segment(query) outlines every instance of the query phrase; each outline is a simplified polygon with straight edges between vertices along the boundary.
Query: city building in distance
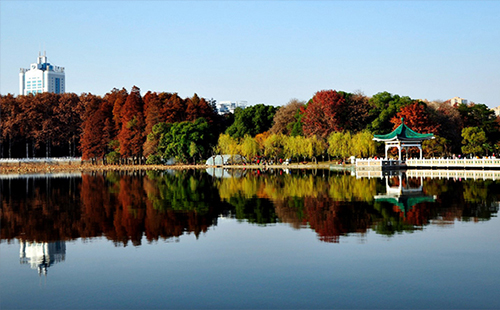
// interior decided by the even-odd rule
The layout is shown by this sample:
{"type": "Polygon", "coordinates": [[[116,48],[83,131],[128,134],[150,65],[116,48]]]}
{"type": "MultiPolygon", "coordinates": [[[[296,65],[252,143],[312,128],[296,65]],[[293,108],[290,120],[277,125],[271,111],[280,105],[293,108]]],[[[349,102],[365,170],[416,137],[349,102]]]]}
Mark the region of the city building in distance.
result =
{"type": "Polygon", "coordinates": [[[455,98],[450,99],[450,104],[452,105],[456,105],[454,104],[458,105],[463,103],[464,104],[468,104],[468,100],[458,97],[453,97],[455,98]]]}
{"type": "Polygon", "coordinates": [[[500,117],[500,106],[498,106],[496,107],[491,109],[496,113],[494,114],[498,117],[500,117]]]}
{"type": "Polygon", "coordinates": [[[247,101],[238,101],[234,102],[228,101],[221,101],[216,104],[217,112],[220,114],[233,113],[234,115],[234,110],[238,107],[243,108],[243,109],[247,106],[247,101]]]}
{"type": "Polygon", "coordinates": [[[46,52],[44,52],[43,57],[40,52],[36,63],[32,63],[29,69],[20,68],[19,77],[19,94],[22,95],[34,94],[46,92],[61,94],[65,92],[65,76],[64,67],[55,66],[47,62],[46,52]]]}

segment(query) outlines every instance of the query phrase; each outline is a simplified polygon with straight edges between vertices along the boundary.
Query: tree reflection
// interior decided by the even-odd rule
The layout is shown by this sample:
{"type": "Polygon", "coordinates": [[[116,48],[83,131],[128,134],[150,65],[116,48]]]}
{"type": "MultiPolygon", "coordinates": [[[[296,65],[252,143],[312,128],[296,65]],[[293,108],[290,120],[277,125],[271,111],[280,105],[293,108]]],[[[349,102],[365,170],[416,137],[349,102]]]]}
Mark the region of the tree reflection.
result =
{"type": "Polygon", "coordinates": [[[326,171],[294,171],[289,174],[278,171],[246,170],[236,174],[242,177],[215,178],[203,171],[185,170],[181,171],[142,171],[82,174],[81,178],[69,177],[60,178],[44,176],[20,178],[0,178],[0,219],[1,241],[19,239],[29,242],[52,242],[104,236],[119,246],[140,245],[144,237],[149,243],[161,239],[176,239],[184,234],[194,234],[197,238],[217,222],[218,217],[227,216],[256,225],[267,225],[279,222],[288,224],[295,229],[309,228],[315,231],[322,242],[339,242],[340,237],[351,234],[361,235],[370,230],[389,236],[399,233],[419,230],[428,224],[447,225],[457,220],[470,221],[488,220],[498,212],[498,202],[500,198],[500,182],[489,180],[472,181],[436,179],[397,178],[388,180],[393,186],[419,187],[422,193],[418,197],[433,197],[434,202],[418,199],[408,203],[375,200],[376,196],[386,191],[385,180],[364,178],[358,179],[350,175],[326,171]]]}

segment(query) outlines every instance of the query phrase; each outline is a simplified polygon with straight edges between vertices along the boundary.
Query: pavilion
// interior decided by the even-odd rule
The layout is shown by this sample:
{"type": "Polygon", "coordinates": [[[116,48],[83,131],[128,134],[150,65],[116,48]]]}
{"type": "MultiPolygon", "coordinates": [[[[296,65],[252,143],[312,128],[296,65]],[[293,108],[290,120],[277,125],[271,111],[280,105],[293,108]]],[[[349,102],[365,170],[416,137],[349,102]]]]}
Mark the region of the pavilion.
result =
{"type": "Polygon", "coordinates": [[[420,159],[422,159],[422,143],[424,140],[433,139],[435,138],[432,133],[424,134],[418,133],[412,130],[404,123],[404,119],[401,118],[402,122],[400,126],[396,128],[393,132],[385,135],[374,135],[373,140],[377,141],[381,141],[385,142],[385,159],[388,159],[387,155],[388,149],[395,147],[398,148],[399,160],[401,160],[401,150],[404,149],[407,153],[407,149],[411,147],[417,147],[420,151],[420,159]]]}

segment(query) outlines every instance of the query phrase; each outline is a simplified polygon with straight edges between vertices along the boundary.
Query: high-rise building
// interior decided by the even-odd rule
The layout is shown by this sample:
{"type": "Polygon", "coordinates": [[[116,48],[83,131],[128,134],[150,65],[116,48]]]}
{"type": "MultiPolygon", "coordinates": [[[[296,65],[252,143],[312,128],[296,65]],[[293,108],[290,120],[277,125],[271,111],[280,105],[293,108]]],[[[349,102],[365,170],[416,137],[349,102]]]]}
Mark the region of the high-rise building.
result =
{"type": "Polygon", "coordinates": [[[44,52],[43,56],[39,54],[38,58],[36,63],[32,63],[29,69],[20,68],[19,77],[19,95],[25,95],[46,92],[61,94],[65,92],[65,76],[64,67],[55,66],[47,62],[46,52],[44,52]]]}

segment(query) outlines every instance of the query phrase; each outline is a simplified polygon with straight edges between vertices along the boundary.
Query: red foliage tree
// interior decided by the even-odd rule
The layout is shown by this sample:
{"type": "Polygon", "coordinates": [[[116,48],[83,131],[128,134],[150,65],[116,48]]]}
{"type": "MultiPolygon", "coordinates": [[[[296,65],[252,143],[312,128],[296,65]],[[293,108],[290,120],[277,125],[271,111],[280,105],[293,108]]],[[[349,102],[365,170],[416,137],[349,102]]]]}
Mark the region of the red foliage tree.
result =
{"type": "Polygon", "coordinates": [[[76,94],[72,93],[67,93],[60,95],[58,105],[54,107],[54,112],[56,119],[56,130],[58,138],[55,142],[58,145],[68,143],[69,156],[76,156],[76,147],[79,142],[82,131],[82,116],[84,113],[84,108],[82,103],[76,94]]]}
{"type": "Polygon", "coordinates": [[[156,92],[150,92],[150,91],[145,94],[143,98],[144,102],[144,107],[145,129],[145,133],[147,134],[151,132],[154,125],[164,121],[164,115],[160,113],[162,105],[160,98],[156,92]]]}
{"type": "Polygon", "coordinates": [[[165,115],[165,122],[170,123],[181,122],[186,120],[186,104],[184,100],[177,95],[177,93],[173,93],[167,100],[165,100],[162,111],[162,114],[165,115]]]}
{"type": "Polygon", "coordinates": [[[91,94],[82,94],[80,99],[85,108],[82,126],[83,126],[81,143],[82,157],[83,160],[99,157],[104,157],[106,145],[103,145],[102,135],[104,127],[104,116],[101,109],[102,98],[91,94]]]}
{"type": "Polygon", "coordinates": [[[123,158],[133,157],[136,158],[142,157],[142,150],[144,142],[144,121],[143,106],[144,104],[138,87],[134,86],[129,94],[125,103],[121,110],[121,121],[122,125],[118,137],[120,144],[120,153],[123,158]]]}
{"type": "Polygon", "coordinates": [[[5,96],[0,95],[0,142],[1,146],[0,151],[0,157],[3,157],[4,150],[8,144],[8,157],[11,158],[12,154],[12,144],[14,139],[19,138],[19,128],[16,122],[16,116],[19,112],[19,106],[14,95],[9,94],[5,96]]]}
{"type": "Polygon", "coordinates": [[[305,109],[302,109],[304,116],[302,120],[303,122],[303,130],[305,135],[310,136],[314,135],[325,138],[332,132],[345,130],[345,123],[347,119],[346,112],[347,112],[345,94],[332,90],[324,90],[316,93],[305,109]]]}
{"type": "Polygon", "coordinates": [[[121,121],[121,111],[124,104],[128,96],[128,91],[124,88],[120,90],[115,88],[109,93],[104,96],[104,100],[108,101],[108,103],[114,107],[112,111],[113,115],[113,120],[115,124],[115,128],[116,132],[120,132],[122,124],[121,121]]]}
{"type": "Polygon", "coordinates": [[[419,133],[438,133],[440,125],[434,122],[432,119],[427,106],[423,103],[417,101],[412,104],[404,107],[390,120],[394,125],[395,130],[401,123],[401,118],[403,118],[406,125],[411,129],[419,133]]]}

